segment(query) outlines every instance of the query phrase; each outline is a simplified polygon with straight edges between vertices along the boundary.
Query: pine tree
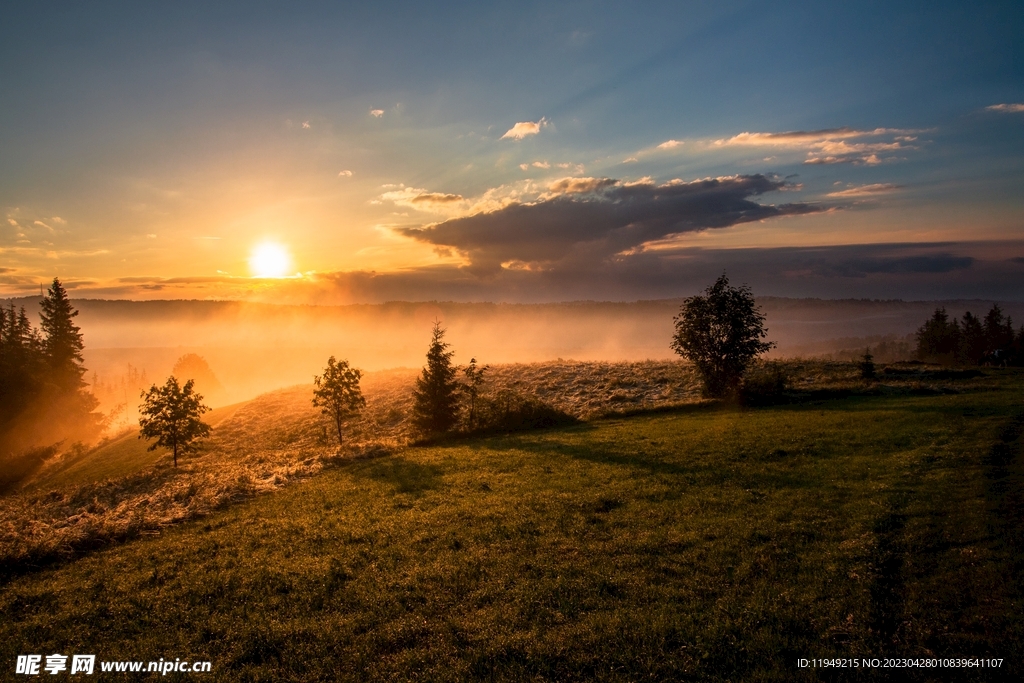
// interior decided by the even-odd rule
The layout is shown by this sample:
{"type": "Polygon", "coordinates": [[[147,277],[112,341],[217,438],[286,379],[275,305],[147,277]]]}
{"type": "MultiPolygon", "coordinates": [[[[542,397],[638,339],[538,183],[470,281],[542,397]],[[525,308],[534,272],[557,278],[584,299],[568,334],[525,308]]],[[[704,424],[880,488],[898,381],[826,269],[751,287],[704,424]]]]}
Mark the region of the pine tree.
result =
{"type": "Polygon", "coordinates": [[[33,330],[24,308],[16,311],[12,302],[8,310],[0,309],[0,427],[25,409],[43,388],[46,365],[43,355],[41,341],[37,332],[33,330]]]}
{"type": "Polygon", "coordinates": [[[66,389],[78,389],[85,385],[83,379],[85,372],[82,354],[84,344],[80,330],[72,321],[79,313],[71,304],[66,291],[56,276],[41,304],[41,327],[43,335],[43,351],[55,383],[66,389]]]}
{"type": "Polygon", "coordinates": [[[984,319],[985,353],[986,361],[998,364],[1005,363],[1013,346],[1014,338],[1014,331],[1012,325],[1012,320],[1004,316],[998,304],[994,304],[984,319]]]}
{"type": "Polygon", "coordinates": [[[870,352],[870,348],[866,348],[859,365],[862,379],[876,379],[876,368],[873,360],[873,356],[870,352]]]}
{"type": "Polygon", "coordinates": [[[951,364],[955,361],[960,343],[960,329],[956,319],[950,321],[949,317],[944,308],[937,308],[931,318],[924,323],[916,333],[917,343],[916,355],[919,360],[951,364]]]}
{"type": "Polygon", "coordinates": [[[440,326],[440,322],[435,322],[432,334],[432,340],[427,355],[427,363],[417,381],[414,392],[413,423],[418,430],[427,435],[438,435],[449,431],[458,422],[458,402],[459,384],[456,379],[458,368],[452,363],[453,351],[447,350],[450,345],[442,340],[446,331],[440,326]]]}

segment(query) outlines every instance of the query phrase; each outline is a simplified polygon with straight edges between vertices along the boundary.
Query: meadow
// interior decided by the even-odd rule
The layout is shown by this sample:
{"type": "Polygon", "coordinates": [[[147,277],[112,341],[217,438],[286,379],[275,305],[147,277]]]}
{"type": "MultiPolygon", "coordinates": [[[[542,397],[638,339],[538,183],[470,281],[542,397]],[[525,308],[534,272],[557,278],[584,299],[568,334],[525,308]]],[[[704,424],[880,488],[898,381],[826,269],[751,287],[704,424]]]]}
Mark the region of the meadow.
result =
{"type": "MultiPolygon", "coordinates": [[[[269,394],[224,414],[204,452],[174,472],[161,454],[119,479],[102,478],[84,458],[40,477],[4,502],[6,556],[0,605],[0,659],[11,663],[19,653],[95,652],[101,660],[211,660],[216,680],[814,680],[823,672],[797,667],[798,657],[994,657],[1004,659],[1002,671],[848,670],[827,675],[852,680],[1008,677],[1020,669],[1024,502],[1021,493],[1024,374],[1013,369],[960,373],[916,366],[894,368],[877,382],[861,381],[850,363],[788,363],[792,388],[773,405],[749,407],[699,401],[677,364],[623,366],[618,376],[597,364],[558,371],[559,364],[494,368],[495,384],[551,382],[544,399],[585,420],[564,428],[418,444],[408,440],[401,418],[409,374],[367,376],[367,412],[345,451],[326,444],[306,386],[269,394]],[[102,528],[119,504],[136,525],[56,542],[53,527],[102,528]],[[38,551],[20,557],[11,535],[37,530],[38,551]],[[600,405],[587,398],[622,394],[600,405]]],[[[117,440],[103,448],[130,448],[117,440]]]]}

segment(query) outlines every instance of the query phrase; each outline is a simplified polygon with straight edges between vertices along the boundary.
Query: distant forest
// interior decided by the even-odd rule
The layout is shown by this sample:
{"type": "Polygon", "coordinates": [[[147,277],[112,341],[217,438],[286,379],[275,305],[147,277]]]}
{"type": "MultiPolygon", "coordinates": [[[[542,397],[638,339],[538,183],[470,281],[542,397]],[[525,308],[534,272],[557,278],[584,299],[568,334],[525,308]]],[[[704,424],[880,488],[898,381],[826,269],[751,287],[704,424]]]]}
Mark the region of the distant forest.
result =
{"type": "Polygon", "coordinates": [[[1024,365],[1024,326],[1015,332],[1011,317],[1004,316],[1000,306],[994,305],[983,319],[965,311],[961,320],[951,319],[944,308],[936,309],[933,315],[916,333],[917,347],[916,354],[919,360],[952,365],[976,365],[1015,366],[1024,365]]]}

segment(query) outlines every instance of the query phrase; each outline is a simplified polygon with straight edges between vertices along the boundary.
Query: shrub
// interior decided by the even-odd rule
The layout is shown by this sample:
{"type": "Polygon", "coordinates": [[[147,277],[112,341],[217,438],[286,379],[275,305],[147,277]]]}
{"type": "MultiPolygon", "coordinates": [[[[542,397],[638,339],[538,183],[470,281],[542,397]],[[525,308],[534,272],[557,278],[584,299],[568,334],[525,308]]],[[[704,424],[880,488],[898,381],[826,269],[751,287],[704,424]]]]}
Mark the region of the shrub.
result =
{"type": "Polygon", "coordinates": [[[561,426],[576,423],[576,418],[534,397],[505,389],[491,396],[481,397],[477,400],[479,412],[476,431],[510,432],[561,426]]]}
{"type": "Polygon", "coordinates": [[[745,405],[768,405],[780,402],[783,398],[789,384],[789,375],[781,363],[773,362],[754,364],[744,375],[740,389],[740,401],[745,405]]]}

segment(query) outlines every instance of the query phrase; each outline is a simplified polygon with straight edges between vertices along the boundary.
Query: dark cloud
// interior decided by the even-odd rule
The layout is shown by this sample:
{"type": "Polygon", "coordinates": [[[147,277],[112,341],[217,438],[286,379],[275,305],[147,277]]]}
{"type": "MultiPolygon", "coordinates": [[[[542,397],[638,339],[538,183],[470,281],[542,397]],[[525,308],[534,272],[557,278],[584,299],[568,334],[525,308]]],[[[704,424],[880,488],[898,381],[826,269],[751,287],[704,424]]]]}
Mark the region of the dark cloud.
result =
{"type": "Polygon", "coordinates": [[[958,256],[948,253],[939,253],[934,255],[857,257],[837,262],[824,261],[813,265],[815,272],[825,277],[865,277],[870,274],[881,273],[893,274],[900,273],[947,273],[970,268],[976,260],[969,256],[958,256]]]}
{"type": "Polygon", "coordinates": [[[467,255],[476,269],[496,271],[502,263],[515,262],[545,267],[573,261],[600,261],[619,253],[674,234],[724,227],[781,216],[821,212],[821,207],[804,203],[774,205],[760,204],[750,199],[765,193],[789,188],[787,182],[759,174],[685,182],[678,181],[657,185],[652,182],[627,183],[607,178],[576,178],[557,181],[550,186],[550,193],[533,203],[512,203],[496,211],[451,219],[422,228],[400,228],[399,233],[434,245],[454,248],[467,255]]]}
{"type": "MultiPolygon", "coordinates": [[[[199,287],[203,297],[252,299],[277,303],[320,304],[381,303],[389,301],[446,301],[527,303],[589,300],[596,301],[628,301],[685,297],[701,291],[725,270],[732,282],[749,284],[757,295],[835,299],[853,298],[918,300],[977,299],[990,301],[1024,301],[1019,282],[1024,257],[1006,258],[1005,253],[1022,252],[1024,240],[1002,242],[874,244],[804,247],[710,249],[697,247],[649,250],[605,260],[570,260],[559,263],[558,267],[538,270],[504,268],[488,271],[445,265],[390,272],[349,271],[261,282],[260,290],[253,290],[248,278],[125,278],[112,286],[83,286],[76,292],[79,298],[195,298],[199,287]]],[[[24,288],[8,285],[11,292],[38,293],[38,282],[27,282],[24,288]]]]}
{"type": "MultiPolygon", "coordinates": [[[[39,279],[26,275],[0,275],[0,284],[21,287],[34,287],[39,285],[39,279]]],[[[14,269],[4,269],[4,272],[14,272],[14,269]]]]}
{"type": "MultiPolygon", "coordinates": [[[[758,295],[798,297],[908,299],[979,298],[997,300],[1021,300],[1018,264],[991,258],[991,245],[966,243],[919,243],[915,244],[879,244],[808,247],[717,249],[693,248],[647,251],[601,262],[568,261],[546,270],[508,269],[481,272],[455,266],[441,266],[391,273],[351,272],[319,275],[315,281],[294,281],[280,285],[289,289],[287,301],[309,300],[312,289],[317,303],[369,303],[397,300],[544,302],[583,300],[622,301],[679,297],[699,292],[725,270],[733,282],[750,284],[758,295]]],[[[1016,251],[1020,241],[1006,246],[1016,251]]]]}

